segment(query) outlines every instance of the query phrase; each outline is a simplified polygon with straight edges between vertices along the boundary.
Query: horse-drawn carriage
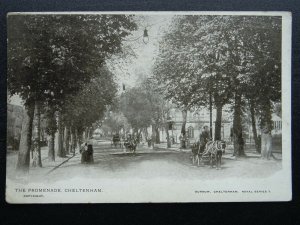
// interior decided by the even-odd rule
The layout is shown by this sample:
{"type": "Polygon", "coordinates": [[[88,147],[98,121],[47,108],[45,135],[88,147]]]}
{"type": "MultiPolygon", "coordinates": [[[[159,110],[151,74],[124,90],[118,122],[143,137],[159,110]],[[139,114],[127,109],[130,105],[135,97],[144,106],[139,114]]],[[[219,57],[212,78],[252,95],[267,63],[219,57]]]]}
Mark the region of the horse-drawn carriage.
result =
{"type": "Polygon", "coordinates": [[[221,160],[222,156],[225,152],[226,145],[225,141],[218,140],[216,141],[209,141],[204,145],[200,145],[200,141],[195,143],[191,146],[192,152],[192,162],[194,165],[197,161],[199,167],[201,161],[202,163],[209,162],[212,168],[215,163],[217,169],[221,168],[221,160]]]}
{"type": "Polygon", "coordinates": [[[132,139],[128,139],[124,142],[124,146],[126,150],[128,150],[133,153],[135,153],[138,142],[137,139],[133,138],[132,139]]]}
{"type": "Polygon", "coordinates": [[[205,149],[205,145],[200,145],[200,142],[199,141],[191,145],[192,155],[192,164],[195,164],[197,161],[199,166],[200,165],[200,161],[204,162],[205,161],[209,161],[209,159],[208,155],[203,154],[205,149]]]}
{"type": "Polygon", "coordinates": [[[116,148],[118,145],[121,149],[122,147],[122,145],[120,136],[118,134],[114,134],[116,135],[113,135],[112,142],[111,141],[111,146],[116,148]]]}
{"type": "Polygon", "coordinates": [[[137,146],[139,143],[139,138],[136,136],[132,136],[130,133],[124,141],[124,146],[126,151],[128,150],[130,152],[135,153],[137,146]]]}

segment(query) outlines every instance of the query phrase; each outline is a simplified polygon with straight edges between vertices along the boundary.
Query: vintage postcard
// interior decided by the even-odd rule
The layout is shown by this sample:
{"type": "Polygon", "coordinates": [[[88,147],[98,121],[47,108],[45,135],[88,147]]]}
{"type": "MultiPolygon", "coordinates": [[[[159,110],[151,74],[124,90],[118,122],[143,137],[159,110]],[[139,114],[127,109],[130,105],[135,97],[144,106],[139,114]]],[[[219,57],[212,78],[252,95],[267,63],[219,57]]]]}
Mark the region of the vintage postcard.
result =
{"type": "Polygon", "coordinates": [[[131,203],[180,202],[238,202],[261,201],[288,201],[292,200],[291,156],[291,13],[287,12],[74,12],[24,13],[12,12],[7,14],[7,158],[6,201],[10,203],[131,203]]]}

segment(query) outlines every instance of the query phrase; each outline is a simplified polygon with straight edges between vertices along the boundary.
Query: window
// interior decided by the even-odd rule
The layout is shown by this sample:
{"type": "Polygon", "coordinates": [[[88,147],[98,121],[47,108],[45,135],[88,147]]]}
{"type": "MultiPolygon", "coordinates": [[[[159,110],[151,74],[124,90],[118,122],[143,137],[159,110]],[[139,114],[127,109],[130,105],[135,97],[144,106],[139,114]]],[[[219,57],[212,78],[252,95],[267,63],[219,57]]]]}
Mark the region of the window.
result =
{"type": "Polygon", "coordinates": [[[188,137],[190,138],[194,138],[194,128],[190,126],[188,129],[188,137]]]}
{"type": "Polygon", "coordinates": [[[281,131],[282,127],[282,121],[279,121],[279,128],[281,131]]]}

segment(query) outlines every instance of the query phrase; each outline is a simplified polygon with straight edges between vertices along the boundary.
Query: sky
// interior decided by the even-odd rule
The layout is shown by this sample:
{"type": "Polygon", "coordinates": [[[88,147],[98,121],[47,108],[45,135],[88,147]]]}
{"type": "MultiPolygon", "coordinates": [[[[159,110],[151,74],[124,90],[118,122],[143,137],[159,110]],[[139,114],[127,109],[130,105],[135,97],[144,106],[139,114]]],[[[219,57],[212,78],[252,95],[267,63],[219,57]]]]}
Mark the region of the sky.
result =
{"type": "Polygon", "coordinates": [[[7,103],[20,106],[23,106],[23,102],[21,98],[17,95],[12,95],[14,96],[8,96],[7,101],[7,103]]]}
{"type": "MultiPolygon", "coordinates": [[[[151,76],[152,72],[152,68],[159,50],[159,41],[161,40],[164,33],[169,27],[173,16],[171,15],[153,15],[143,16],[139,15],[136,19],[137,19],[138,28],[131,36],[126,38],[128,40],[135,40],[133,41],[124,41],[124,46],[132,48],[136,57],[129,57],[125,59],[118,59],[119,65],[112,69],[116,76],[116,80],[119,86],[120,91],[122,91],[122,84],[125,84],[126,89],[132,87],[136,86],[141,78],[151,76]],[[149,39],[147,43],[143,43],[143,36],[145,27],[148,30],[149,39]]],[[[112,64],[116,65],[113,60],[112,64]]]]}

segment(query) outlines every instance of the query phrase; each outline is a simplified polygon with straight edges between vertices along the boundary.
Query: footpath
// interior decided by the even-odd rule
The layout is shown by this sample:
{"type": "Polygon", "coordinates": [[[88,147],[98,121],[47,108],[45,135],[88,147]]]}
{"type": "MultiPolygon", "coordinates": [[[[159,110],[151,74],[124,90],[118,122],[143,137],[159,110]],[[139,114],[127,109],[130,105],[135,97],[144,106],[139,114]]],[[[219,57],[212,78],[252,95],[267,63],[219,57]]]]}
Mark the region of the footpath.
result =
{"type": "MultiPolygon", "coordinates": [[[[46,176],[50,173],[66,163],[69,165],[80,164],[81,158],[81,154],[79,153],[79,149],[76,150],[75,155],[72,153],[68,154],[63,158],[55,156],[55,161],[50,161],[48,155],[48,147],[42,147],[41,150],[42,164],[42,168],[32,166],[32,159],[30,167],[29,175],[33,177],[38,176],[46,176]]],[[[171,153],[182,153],[191,154],[191,148],[181,149],[179,144],[172,144],[171,148],[167,148],[167,143],[155,144],[154,147],[150,147],[145,143],[141,143],[136,150],[136,154],[148,154],[171,153]]],[[[111,143],[108,141],[97,141],[93,144],[95,150],[96,148],[95,154],[121,155],[126,154],[132,154],[123,148],[116,151],[111,148],[111,143]]],[[[16,177],[16,167],[18,155],[17,151],[7,150],[7,177],[16,177]]],[[[228,145],[223,156],[224,160],[225,159],[235,160],[237,158],[233,156],[233,145],[228,145]]],[[[245,152],[247,158],[259,158],[262,156],[254,150],[256,149],[251,148],[247,149],[246,147],[245,152]]],[[[282,158],[282,154],[277,152],[273,154],[276,159],[281,160],[282,158]]]]}
{"type": "MultiPolygon", "coordinates": [[[[163,150],[168,151],[172,151],[190,153],[191,151],[191,149],[190,148],[184,149],[180,148],[180,144],[175,144],[171,145],[171,148],[167,148],[167,143],[163,143],[159,144],[155,144],[154,149],[154,151],[161,151],[163,150]]],[[[227,145],[225,152],[222,157],[226,159],[230,159],[235,160],[236,158],[234,155],[233,157],[234,149],[233,145],[227,145]]],[[[245,151],[246,157],[251,158],[260,158],[261,156],[261,154],[257,152],[255,148],[245,148],[245,151]]],[[[276,159],[281,160],[282,158],[282,153],[280,152],[273,152],[273,155],[276,159]]]]}
{"type": "MultiPolygon", "coordinates": [[[[76,161],[80,162],[80,158],[81,156],[78,149],[76,150],[75,155],[72,153],[67,154],[65,157],[57,157],[55,154],[55,161],[50,161],[49,157],[48,156],[48,147],[47,146],[41,148],[42,167],[33,167],[32,164],[32,156],[30,153],[30,159],[31,163],[29,173],[30,176],[40,176],[45,175],[45,176],[63,164],[72,161],[76,161]]],[[[8,177],[15,177],[16,175],[16,167],[17,163],[18,153],[17,151],[7,151],[7,162],[6,166],[7,174],[8,177]]]]}

